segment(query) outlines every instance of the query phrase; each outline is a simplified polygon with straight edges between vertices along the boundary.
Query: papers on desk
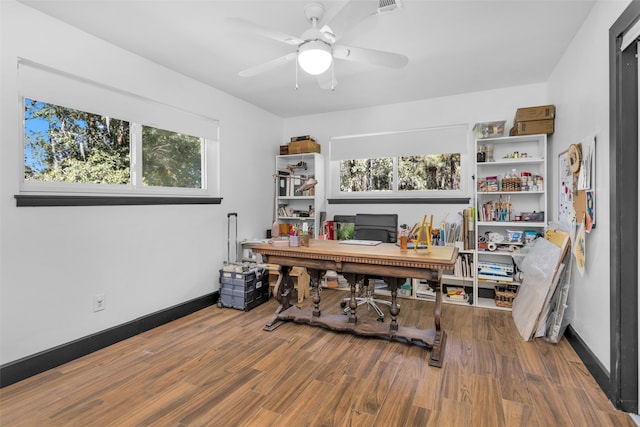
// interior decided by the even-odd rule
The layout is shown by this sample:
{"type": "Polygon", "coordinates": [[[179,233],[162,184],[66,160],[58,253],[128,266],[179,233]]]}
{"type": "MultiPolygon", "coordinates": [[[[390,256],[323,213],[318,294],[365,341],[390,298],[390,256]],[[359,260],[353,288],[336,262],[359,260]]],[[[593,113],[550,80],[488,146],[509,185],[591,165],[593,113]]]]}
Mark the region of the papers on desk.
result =
{"type": "Polygon", "coordinates": [[[351,240],[340,240],[339,243],[344,244],[359,245],[370,246],[374,246],[379,244],[383,242],[376,240],[363,240],[353,239],[351,240]]]}

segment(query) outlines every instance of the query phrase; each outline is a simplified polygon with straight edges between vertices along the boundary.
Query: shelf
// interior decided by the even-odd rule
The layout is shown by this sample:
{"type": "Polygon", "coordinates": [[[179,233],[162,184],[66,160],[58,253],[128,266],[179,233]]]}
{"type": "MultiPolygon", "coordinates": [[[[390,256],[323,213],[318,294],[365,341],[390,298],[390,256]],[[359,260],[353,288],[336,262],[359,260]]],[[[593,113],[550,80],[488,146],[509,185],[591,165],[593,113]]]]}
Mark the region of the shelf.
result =
{"type": "MultiPolygon", "coordinates": [[[[490,232],[502,235],[504,242],[499,244],[509,245],[508,230],[524,231],[529,230],[541,233],[546,229],[549,218],[548,204],[549,190],[548,162],[549,157],[547,134],[511,136],[475,139],[475,152],[491,153],[493,162],[475,162],[475,176],[477,180],[474,190],[474,200],[479,218],[504,218],[495,203],[500,200],[511,204],[511,215],[506,217],[514,220],[510,221],[476,221],[474,230],[476,238],[490,232]],[[510,176],[515,170],[518,177],[523,172],[528,171],[532,175],[531,180],[535,180],[534,176],[539,175],[544,179],[534,186],[526,186],[521,189],[531,189],[536,191],[486,191],[492,189],[514,189],[514,187],[496,185],[493,176],[500,177],[510,176]],[[515,221],[516,218],[541,219],[536,221],[515,221]],[[529,216],[533,212],[539,213],[539,216],[529,216]],[[483,212],[490,207],[493,211],[483,212]]],[[[493,296],[496,286],[520,286],[521,282],[505,280],[501,277],[476,273],[473,284],[473,302],[474,306],[492,309],[512,311],[510,307],[498,307],[493,296]]],[[[513,251],[501,250],[490,251],[477,249],[474,256],[475,268],[483,262],[513,264],[513,258],[523,256],[526,252],[518,250],[513,251]]],[[[492,240],[502,240],[498,237],[490,236],[492,240]]]]}
{"type": "Polygon", "coordinates": [[[313,217],[296,217],[290,216],[292,217],[286,216],[279,216],[278,218],[282,220],[290,220],[309,221],[313,221],[316,219],[313,217]]]}
{"type": "Polygon", "coordinates": [[[313,237],[317,238],[322,231],[321,214],[324,210],[325,196],[324,161],[322,156],[318,153],[296,153],[298,154],[280,155],[275,157],[275,172],[279,176],[276,184],[275,209],[274,213],[280,222],[286,225],[301,223],[308,227],[313,237]],[[311,176],[317,181],[313,190],[310,189],[304,192],[297,191],[311,176]],[[315,216],[298,216],[301,214],[305,215],[308,211],[315,216]],[[284,206],[287,210],[281,210],[284,206]]]}
{"type": "Polygon", "coordinates": [[[478,195],[515,195],[534,194],[538,194],[540,195],[545,194],[544,191],[486,191],[484,192],[477,192],[478,195]]]}
{"type": "Polygon", "coordinates": [[[489,287],[482,286],[482,287],[487,288],[491,288],[496,285],[511,285],[520,286],[522,282],[512,281],[511,282],[505,281],[493,280],[481,278],[478,278],[478,285],[480,288],[480,284],[488,284],[491,286],[489,287]]]}
{"type": "Polygon", "coordinates": [[[500,251],[498,250],[494,251],[482,250],[478,250],[478,255],[493,255],[506,256],[510,256],[514,254],[518,252],[504,251],[500,251]]]}
{"type": "Polygon", "coordinates": [[[531,227],[535,228],[546,227],[545,222],[520,221],[516,222],[510,222],[488,221],[489,222],[478,221],[477,224],[479,226],[486,226],[509,227],[531,227]]]}
{"type": "Polygon", "coordinates": [[[494,309],[509,311],[511,311],[511,308],[507,307],[501,307],[496,305],[494,299],[478,297],[476,301],[476,304],[478,307],[494,309]]]}
{"type": "Polygon", "coordinates": [[[447,284],[451,284],[454,282],[458,283],[465,284],[473,285],[474,278],[472,277],[464,277],[445,274],[444,275],[443,273],[442,278],[443,283],[446,282],[447,284]]]}
{"type": "Polygon", "coordinates": [[[281,200],[314,200],[315,196],[278,196],[278,199],[281,200]]]}
{"type": "Polygon", "coordinates": [[[503,159],[498,159],[492,162],[478,162],[477,164],[478,168],[484,167],[508,165],[538,164],[544,163],[544,158],[527,157],[525,158],[519,158],[515,159],[511,158],[503,159]]]}

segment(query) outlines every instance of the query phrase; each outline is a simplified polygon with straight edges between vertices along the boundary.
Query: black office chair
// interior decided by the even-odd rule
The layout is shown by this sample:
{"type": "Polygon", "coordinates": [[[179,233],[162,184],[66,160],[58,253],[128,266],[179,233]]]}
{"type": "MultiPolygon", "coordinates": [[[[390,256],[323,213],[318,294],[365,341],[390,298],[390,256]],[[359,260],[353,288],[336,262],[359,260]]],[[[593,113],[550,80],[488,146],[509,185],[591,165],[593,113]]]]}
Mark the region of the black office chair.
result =
{"type": "MultiPolygon", "coordinates": [[[[398,222],[398,218],[397,214],[357,214],[355,218],[354,229],[354,239],[361,240],[375,240],[387,243],[395,243],[397,240],[398,222]]],[[[357,307],[366,304],[377,312],[379,321],[384,321],[384,314],[377,304],[391,305],[390,301],[374,298],[374,294],[376,277],[365,275],[362,285],[362,296],[356,298],[357,307]]],[[[345,298],[340,304],[344,309],[344,313],[348,313],[351,309],[348,305],[350,298],[345,298]]]]}

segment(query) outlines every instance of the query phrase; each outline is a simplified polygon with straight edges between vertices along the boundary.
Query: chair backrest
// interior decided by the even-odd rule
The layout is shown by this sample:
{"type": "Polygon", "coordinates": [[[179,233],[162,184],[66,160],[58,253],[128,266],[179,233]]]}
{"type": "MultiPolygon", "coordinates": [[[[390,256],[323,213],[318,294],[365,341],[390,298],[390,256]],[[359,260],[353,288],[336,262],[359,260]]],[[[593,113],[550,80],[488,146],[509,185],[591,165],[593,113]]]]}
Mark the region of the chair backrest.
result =
{"type": "Polygon", "coordinates": [[[354,230],[354,239],[365,240],[379,240],[383,242],[393,243],[397,242],[398,218],[397,214],[356,214],[354,230]]]}

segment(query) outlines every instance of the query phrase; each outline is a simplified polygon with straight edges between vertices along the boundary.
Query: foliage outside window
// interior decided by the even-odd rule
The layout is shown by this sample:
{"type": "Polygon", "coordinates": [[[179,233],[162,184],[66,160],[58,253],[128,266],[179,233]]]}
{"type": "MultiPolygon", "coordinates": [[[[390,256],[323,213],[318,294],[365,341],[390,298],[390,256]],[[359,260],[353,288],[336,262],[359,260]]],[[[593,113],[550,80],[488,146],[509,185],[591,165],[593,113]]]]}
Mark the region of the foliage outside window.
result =
{"type": "Polygon", "coordinates": [[[443,190],[460,190],[461,181],[460,158],[460,153],[446,154],[425,155],[417,156],[403,156],[398,159],[398,191],[420,191],[443,190]]]}
{"type": "Polygon", "coordinates": [[[391,191],[393,182],[393,159],[389,157],[373,159],[364,159],[344,160],[340,162],[340,192],[376,192],[391,191]]]}
{"type": "Polygon", "coordinates": [[[461,190],[461,153],[424,155],[344,160],[340,160],[340,192],[390,192],[395,190],[400,192],[421,191],[450,191],[461,190]]]}
{"type": "Polygon", "coordinates": [[[25,98],[24,103],[24,179],[28,182],[73,183],[123,185],[136,187],[161,187],[199,189],[203,188],[203,138],[131,123],[127,121],[25,98]],[[141,172],[136,176],[133,159],[136,152],[141,153],[141,172]]]}

